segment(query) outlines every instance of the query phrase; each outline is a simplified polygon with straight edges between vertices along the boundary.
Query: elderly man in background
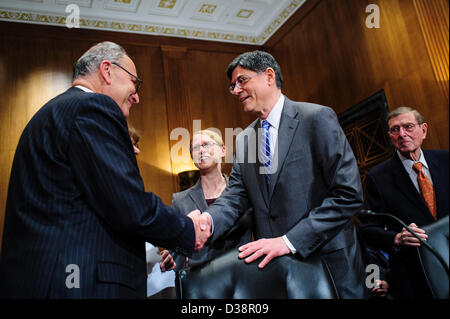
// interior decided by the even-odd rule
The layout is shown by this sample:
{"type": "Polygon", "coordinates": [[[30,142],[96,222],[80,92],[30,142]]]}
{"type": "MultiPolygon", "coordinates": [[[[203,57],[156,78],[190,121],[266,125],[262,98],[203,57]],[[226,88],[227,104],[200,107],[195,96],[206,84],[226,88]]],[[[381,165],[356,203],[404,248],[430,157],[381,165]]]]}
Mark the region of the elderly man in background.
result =
{"type": "MultiPolygon", "coordinates": [[[[366,189],[364,207],[375,212],[393,214],[407,224],[421,239],[426,240],[427,236],[422,227],[448,215],[449,205],[449,152],[444,150],[422,150],[422,144],[427,135],[428,126],[423,117],[418,111],[408,107],[400,107],[389,113],[387,118],[390,138],[396,150],[391,158],[372,168],[368,174],[365,184],[366,189]]],[[[423,277],[415,247],[420,246],[420,241],[404,228],[390,220],[383,220],[370,217],[361,217],[360,229],[365,242],[370,245],[388,252],[391,266],[391,282],[392,294],[397,298],[424,298],[431,296],[423,277]]]]}

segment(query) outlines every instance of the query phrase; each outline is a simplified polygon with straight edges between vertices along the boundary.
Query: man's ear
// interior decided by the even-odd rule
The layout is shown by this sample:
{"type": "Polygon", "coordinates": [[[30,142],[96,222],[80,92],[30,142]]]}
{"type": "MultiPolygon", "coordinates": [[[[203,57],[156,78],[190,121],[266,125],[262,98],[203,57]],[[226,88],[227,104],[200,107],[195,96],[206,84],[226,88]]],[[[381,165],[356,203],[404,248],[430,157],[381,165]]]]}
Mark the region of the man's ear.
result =
{"type": "Polygon", "coordinates": [[[428,124],[427,123],[423,123],[421,126],[422,131],[423,135],[423,139],[425,139],[427,135],[428,124]]]}
{"type": "Polygon", "coordinates": [[[110,61],[106,60],[103,60],[100,64],[99,71],[101,77],[109,86],[111,83],[111,69],[112,65],[110,61]]]}
{"type": "Polygon", "coordinates": [[[276,75],[274,69],[270,67],[269,67],[263,72],[266,74],[268,81],[269,86],[276,85],[276,75]]]}

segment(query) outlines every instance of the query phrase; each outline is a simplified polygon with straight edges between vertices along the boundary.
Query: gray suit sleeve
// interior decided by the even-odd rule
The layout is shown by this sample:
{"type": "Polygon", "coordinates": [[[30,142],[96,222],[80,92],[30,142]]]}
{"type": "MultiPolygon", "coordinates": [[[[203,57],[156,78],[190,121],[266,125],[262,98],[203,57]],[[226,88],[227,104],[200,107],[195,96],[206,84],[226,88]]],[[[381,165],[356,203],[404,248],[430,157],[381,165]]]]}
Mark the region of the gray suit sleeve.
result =
{"type": "MultiPolygon", "coordinates": [[[[312,154],[320,171],[320,180],[325,181],[323,187],[323,199],[319,205],[311,208],[307,217],[302,219],[287,232],[286,236],[300,254],[305,258],[317,248],[327,243],[347,224],[360,208],[362,204],[362,190],[359,172],[356,160],[347,139],[338,122],[336,115],[332,109],[326,107],[320,109],[314,116],[311,134],[312,154]]],[[[317,196],[316,193],[310,196],[317,196]]]]}
{"type": "Polygon", "coordinates": [[[241,216],[251,207],[248,199],[246,190],[241,177],[239,164],[237,163],[235,157],[232,170],[230,174],[228,186],[224,192],[212,205],[208,207],[207,211],[211,216],[213,220],[213,228],[212,241],[218,238],[233,226],[240,216],[241,216]]]}

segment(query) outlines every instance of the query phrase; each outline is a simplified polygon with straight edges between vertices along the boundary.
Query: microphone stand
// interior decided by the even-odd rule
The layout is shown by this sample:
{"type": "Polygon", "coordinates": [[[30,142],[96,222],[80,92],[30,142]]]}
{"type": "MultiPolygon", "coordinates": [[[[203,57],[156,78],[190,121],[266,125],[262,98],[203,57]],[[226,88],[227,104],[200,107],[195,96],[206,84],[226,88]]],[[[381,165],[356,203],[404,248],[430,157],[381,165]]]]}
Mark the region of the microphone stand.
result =
{"type": "Polygon", "coordinates": [[[449,267],[442,257],[433,247],[423,240],[414,232],[401,220],[395,216],[390,214],[384,213],[376,213],[370,210],[361,210],[360,214],[364,216],[385,216],[395,220],[411,233],[414,237],[418,239],[422,245],[428,249],[437,258],[447,272],[447,275],[449,275],[449,267]]]}

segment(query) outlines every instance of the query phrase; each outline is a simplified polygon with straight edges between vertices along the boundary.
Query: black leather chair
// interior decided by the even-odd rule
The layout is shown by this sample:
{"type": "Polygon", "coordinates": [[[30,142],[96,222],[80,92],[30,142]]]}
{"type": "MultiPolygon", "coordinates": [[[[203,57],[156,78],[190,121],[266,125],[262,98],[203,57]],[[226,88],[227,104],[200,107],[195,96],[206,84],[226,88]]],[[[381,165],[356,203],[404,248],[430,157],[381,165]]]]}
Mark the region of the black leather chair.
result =
{"type": "MultiPolygon", "coordinates": [[[[419,260],[427,283],[430,289],[433,298],[440,299],[449,299],[449,274],[433,253],[421,245],[418,249],[419,260]]],[[[444,217],[436,222],[426,226],[422,227],[428,236],[427,242],[436,252],[442,256],[448,268],[449,266],[449,216],[444,217]]]]}
{"type": "Polygon", "coordinates": [[[207,263],[194,269],[178,271],[176,283],[178,299],[284,299],[288,298],[299,299],[334,299],[339,297],[327,265],[318,258],[305,261],[299,259],[292,255],[286,255],[274,259],[262,269],[258,269],[258,264],[262,261],[263,257],[249,264],[238,258],[238,250],[234,248],[207,263]]]}

